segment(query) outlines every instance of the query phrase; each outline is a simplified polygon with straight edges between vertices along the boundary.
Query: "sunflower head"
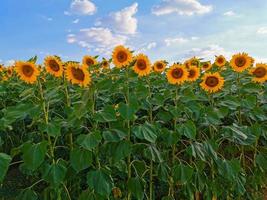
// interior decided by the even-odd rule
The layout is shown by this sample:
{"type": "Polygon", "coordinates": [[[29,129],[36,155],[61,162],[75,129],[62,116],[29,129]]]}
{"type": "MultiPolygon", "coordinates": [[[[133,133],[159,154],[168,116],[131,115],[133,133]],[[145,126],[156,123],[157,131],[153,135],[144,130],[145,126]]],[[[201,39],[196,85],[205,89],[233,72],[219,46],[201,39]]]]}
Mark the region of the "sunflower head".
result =
{"type": "Polygon", "coordinates": [[[234,71],[241,73],[242,72],[249,68],[253,65],[254,59],[251,57],[247,55],[249,54],[245,53],[239,53],[234,55],[233,55],[231,60],[230,63],[230,64],[234,71]]]}
{"type": "Polygon", "coordinates": [[[6,75],[9,79],[13,74],[14,68],[13,66],[12,66],[10,66],[5,69],[6,75]]]}
{"type": "Polygon", "coordinates": [[[61,77],[63,73],[64,69],[63,70],[63,65],[60,59],[61,58],[59,58],[55,56],[47,56],[44,61],[45,68],[48,73],[56,77],[61,77]]]}
{"type": "Polygon", "coordinates": [[[86,55],[85,57],[84,55],[82,62],[84,66],[89,67],[90,67],[97,64],[97,62],[95,58],[91,56],[86,55]]]}
{"type": "Polygon", "coordinates": [[[198,67],[200,64],[200,62],[198,58],[194,57],[190,58],[190,59],[185,61],[184,64],[185,67],[188,68],[192,67],[193,66],[198,67]]]}
{"type": "Polygon", "coordinates": [[[103,60],[101,63],[101,67],[104,69],[109,69],[110,67],[110,62],[108,60],[104,59],[103,60]]]}
{"type": "Polygon", "coordinates": [[[260,83],[263,83],[267,81],[267,64],[259,63],[257,63],[255,68],[253,68],[250,70],[250,74],[251,74],[253,78],[252,77],[252,81],[260,83]]]}
{"type": "Polygon", "coordinates": [[[0,71],[1,73],[4,69],[3,65],[0,64],[0,71]]]}
{"type": "Polygon", "coordinates": [[[160,73],[164,71],[166,67],[166,65],[167,65],[165,61],[156,61],[153,65],[153,70],[156,72],[160,73]]]}
{"type": "Polygon", "coordinates": [[[188,75],[187,79],[189,82],[193,82],[195,81],[199,78],[200,74],[200,68],[199,68],[195,66],[191,66],[188,70],[188,75]]]}
{"type": "Polygon", "coordinates": [[[201,67],[203,71],[207,71],[211,69],[212,67],[211,62],[209,61],[202,63],[202,67],[201,67]]]}
{"type": "Polygon", "coordinates": [[[140,76],[146,76],[150,74],[151,70],[151,65],[149,59],[146,55],[142,54],[140,54],[135,57],[135,63],[133,67],[134,72],[140,76]]]}
{"type": "Polygon", "coordinates": [[[168,70],[166,74],[167,76],[168,82],[171,84],[175,84],[179,85],[184,83],[187,79],[188,78],[188,74],[189,74],[184,65],[178,64],[173,64],[168,70]]]}
{"type": "Polygon", "coordinates": [[[85,66],[81,66],[77,63],[69,62],[67,65],[66,71],[66,75],[67,79],[68,80],[73,84],[77,84],[81,86],[81,87],[85,87],[91,84],[91,78],[90,74],[85,66]]]}
{"type": "Polygon", "coordinates": [[[202,83],[201,81],[200,85],[202,88],[203,89],[209,93],[213,93],[217,92],[222,89],[222,88],[224,85],[224,78],[217,72],[213,73],[208,73],[204,74],[203,78],[202,79],[202,83]]]}
{"type": "Polygon", "coordinates": [[[114,64],[117,68],[121,68],[126,66],[130,64],[131,61],[132,63],[132,55],[131,51],[127,48],[121,45],[116,47],[115,47],[112,54],[112,59],[114,64]]]}
{"type": "Polygon", "coordinates": [[[225,66],[227,61],[226,62],[226,58],[222,55],[218,55],[220,56],[216,56],[215,61],[215,65],[219,67],[221,67],[225,66]]]}
{"type": "Polygon", "coordinates": [[[20,79],[27,83],[32,84],[36,82],[38,77],[40,73],[39,69],[37,68],[35,64],[31,62],[27,62],[17,61],[15,64],[15,70],[19,76],[20,79]]]}

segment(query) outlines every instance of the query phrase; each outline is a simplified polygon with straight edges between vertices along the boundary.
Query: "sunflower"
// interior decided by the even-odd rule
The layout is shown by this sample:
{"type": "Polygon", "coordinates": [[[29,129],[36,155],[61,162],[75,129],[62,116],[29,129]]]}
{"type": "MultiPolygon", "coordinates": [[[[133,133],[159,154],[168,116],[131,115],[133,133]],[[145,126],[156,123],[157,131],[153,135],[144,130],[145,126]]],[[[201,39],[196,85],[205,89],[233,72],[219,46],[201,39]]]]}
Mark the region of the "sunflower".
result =
{"type": "Polygon", "coordinates": [[[191,59],[187,60],[184,62],[184,66],[187,68],[191,67],[190,66],[190,60],[191,59]]]}
{"type": "Polygon", "coordinates": [[[6,73],[6,76],[9,78],[13,75],[14,67],[12,66],[10,66],[5,69],[6,73]]]}
{"type": "Polygon", "coordinates": [[[0,71],[1,73],[4,69],[4,68],[0,63],[0,71]]]}
{"type": "Polygon", "coordinates": [[[225,57],[222,55],[218,55],[220,56],[216,56],[215,61],[215,65],[219,67],[221,67],[225,66],[226,62],[227,62],[225,57]]]}
{"type": "Polygon", "coordinates": [[[153,64],[153,68],[155,72],[159,72],[160,73],[164,71],[166,67],[166,62],[162,61],[157,61],[153,64]]]}
{"type": "Polygon", "coordinates": [[[212,67],[211,63],[212,62],[208,61],[203,63],[201,68],[203,69],[201,70],[207,71],[211,69],[212,67]]]}
{"type": "Polygon", "coordinates": [[[116,67],[121,68],[131,63],[129,62],[132,62],[132,55],[131,51],[127,48],[121,45],[116,47],[115,47],[113,51],[112,58],[113,62],[116,67]]]}
{"type": "Polygon", "coordinates": [[[168,82],[171,84],[175,84],[179,85],[183,83],[187,80],[189,72],[188,74],[188,72],[184,66],[180,64],[175,64],[171,66],[168,70],[166,75],[167,75],[168,82]]]}
{"type": "Polygon", "coordinates": [[[138,74],[138,76],[146,76],[150,74],[151,70],[151,64],[147,56],[143,54],[140,54],[136,56],[135,59],[136,60],[134,65],[133,69],[136,74],[138,74]]]}
{"type": "Polygon", "coordinates": [[[102,68],[105,69],[109,69],[110,65],[110,62],[108,60],[104,59],[103,60],[101,63],[102,68]]]}
{"type": "Polygon", "coordinates": [[[217,72],[213,73],[208,73],[204,74],[203,79],[202,77],[202,82],[200,84],[201,88],[210,93],[213,93],[218,91],[221,90],[224,85],[224,78],[217,72]]]}
{"type": "Polygon", "coordinates": [[[195,66],[191,66],[188,70],[188,75],[187,79],[189,82],[193,82],[195,81],[199,78],[200,74],[200,68],[199,68],[195,66]]]}
{"type": "Polygon", "coordinates": [[[77,84],[81,86],[81,87],[85,87],[89,85],[91,82],[91,78],[90,74],[84,65],[82,68],[79,64],[70,62],[71,63],[68,63],[66,70],[66,74],[67,80],[68,80],[73,84],[77,84]]]}
{"type": "Polygon", "coordinates": [[[39,77],[40,72],[39,70],[34,63],[30,62],[26,62],[18,61],[15,64],[15,69],[21,80],[25,81],[27,83],[32,84],[36,82],[37,80],[38,75],[39,77]]]}
{"type": "Polygon", "coordinates": [[[97,64],[97,62],[95,58],[91,56],[86,55],[85,57],[84,55],[82,62],[84,66],[89,67],[97,64]]]}
{"type": "Polygon", "coordinates": [[[231,60],[230,63],[230,64],[234,71],[239,72],[240,72],[240,73],[244,71],[253,65],[254,59],[247,55],[249,54],[245,53],[239,53],[234,55],[233,55],[231,60]]]}
{"type": "Polygon", "coordinates": [[[267,81],[267,64],[258,63],[257,65],[256,63],[256,67],[251,69],[250,71],[250,75],[251,73],[253,77],[252,79],[254,82],[263,83],[267,81]]]}
{"type": "MultiPolygon", "coordinates": [[[[61,61],[58,57],[54,56],[47,56],[44,61],[45,68],[48,73],[56,77],[61,77],[63,73],[63,65],[61,61]]],[[[42,68],[41,69],[42,71],[42,68]]]]}

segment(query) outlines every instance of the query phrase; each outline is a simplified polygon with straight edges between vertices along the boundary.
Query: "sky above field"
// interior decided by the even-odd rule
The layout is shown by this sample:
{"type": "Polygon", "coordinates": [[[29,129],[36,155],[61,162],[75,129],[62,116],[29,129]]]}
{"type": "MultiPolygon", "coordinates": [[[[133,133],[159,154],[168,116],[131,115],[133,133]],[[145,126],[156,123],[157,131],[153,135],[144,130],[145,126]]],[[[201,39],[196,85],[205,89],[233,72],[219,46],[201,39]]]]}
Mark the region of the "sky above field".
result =
{"type": "Polygon", "coordinates": [[[262,0],[0,0],[0,63],[9,64],[16,60],[25,60],[35,55],[39,56],[39,63],[46,55],[59,55],[64,60],[75,60],[80,61],[82,56],[86,54],[92,55],[109,56],[114,45],[123,44],[138,52],[142,52],[150,56],[151,60],[165,59],[171,62],[180,61],[192,56],[196,56],[213,60],[215,55],[223,54],[227,57],[236,52],[247,52],[258,61],[267,62],[267,0],[262,0]]]}

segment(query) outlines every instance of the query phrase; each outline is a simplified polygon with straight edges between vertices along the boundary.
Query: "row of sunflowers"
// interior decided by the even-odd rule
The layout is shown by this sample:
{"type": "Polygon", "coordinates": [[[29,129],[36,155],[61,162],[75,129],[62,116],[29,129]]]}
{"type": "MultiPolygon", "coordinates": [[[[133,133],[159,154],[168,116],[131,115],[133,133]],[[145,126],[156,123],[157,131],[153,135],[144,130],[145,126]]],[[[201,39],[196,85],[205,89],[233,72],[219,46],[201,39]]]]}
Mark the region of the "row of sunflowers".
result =
{"type": "Polygon", "coordinates": [[[13,66],[0,66],[0,197],[4,200],[22,199],[33,200],[41,199],[48,200],[61,199],[72,200],[112,200],[116,199],[133,200],[138,199],[161,200],[260,200],[265,198],[267,167],[267,64],[257,63],[246,53],[235,54],[229,61],[222,55],[216,56],[213,62],[194,57],[182,63],[169,64],[166,60],[159,60],[152,64],[147,55],[135,53],[124,46],[118,46],[113,49],[112,58],[99,61],[97,56],[84,56],[81,62],[61,60],[59,56],[47,56],[42,64],[37,64],[37,56],[25,61],[16,61],[13,66]]]}

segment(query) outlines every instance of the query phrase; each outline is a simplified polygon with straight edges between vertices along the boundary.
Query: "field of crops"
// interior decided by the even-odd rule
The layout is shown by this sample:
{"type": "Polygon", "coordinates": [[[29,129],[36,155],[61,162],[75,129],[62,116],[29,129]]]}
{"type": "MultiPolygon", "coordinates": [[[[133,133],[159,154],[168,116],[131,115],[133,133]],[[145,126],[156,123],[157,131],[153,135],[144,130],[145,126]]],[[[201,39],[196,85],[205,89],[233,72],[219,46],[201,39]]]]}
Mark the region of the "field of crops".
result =
{"type": "Polygon", "coordinates": [[[184,62],[170,63],[162,59],[152,64],[145,54],[137,54],[123,46],[116,46],[110,59],[101,59],[97,57],[86,56],[79,62],[62,60],[56,56],[47,56],[43,62],[34,57],[27,61],[18,61],[12,66],[1,66],[0,81],[0,200],[22,199],[27,200],[68,200],[72,199],[87,200],[124,199],[175,200],[251,200],[264,199],[267,173],[267,64],[255,63],[253,58],[245,53],[234,54],[228,62],[224,56],[215,56],[215,63],[194,57],[184,62]]]}

